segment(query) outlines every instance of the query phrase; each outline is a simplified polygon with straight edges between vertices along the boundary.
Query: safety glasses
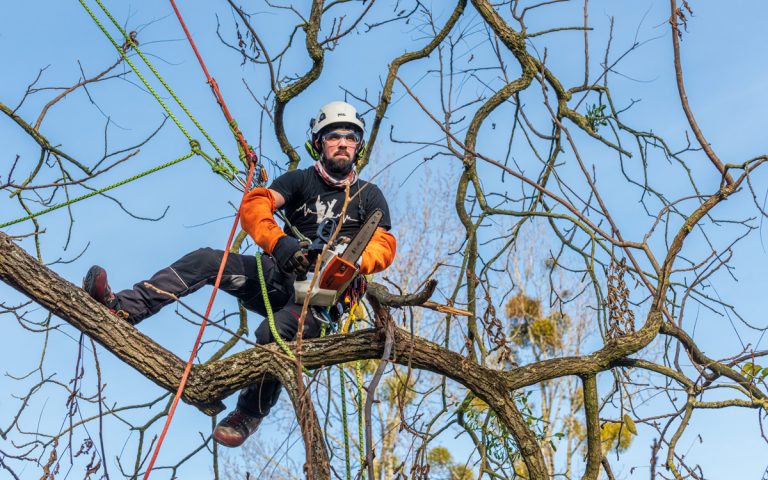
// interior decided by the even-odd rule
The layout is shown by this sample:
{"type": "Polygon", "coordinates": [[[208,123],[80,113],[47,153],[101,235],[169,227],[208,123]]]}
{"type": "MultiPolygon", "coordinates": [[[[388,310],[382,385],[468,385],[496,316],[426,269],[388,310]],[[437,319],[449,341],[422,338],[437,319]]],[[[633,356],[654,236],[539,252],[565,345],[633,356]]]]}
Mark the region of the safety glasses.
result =
{"type": "Polygon", "coordinates": [[[324,142],[329,145],[332,146],[338,145],[342,140],[346,140],[348,143],[359,144],[362,140],[360,133],[354,131],[348,132],[332,131],[325,134],[321,137],[324,142]]]}

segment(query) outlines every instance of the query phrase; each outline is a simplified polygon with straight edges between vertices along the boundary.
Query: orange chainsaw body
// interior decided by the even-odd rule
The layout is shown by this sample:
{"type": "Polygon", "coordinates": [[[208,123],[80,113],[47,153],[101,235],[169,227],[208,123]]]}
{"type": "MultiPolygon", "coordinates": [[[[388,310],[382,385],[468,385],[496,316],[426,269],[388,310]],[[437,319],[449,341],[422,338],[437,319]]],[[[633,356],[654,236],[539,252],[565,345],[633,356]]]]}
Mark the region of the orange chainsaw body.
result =
{"type": "Polygon", "coordinates": [[[345,286],[352,280],[358,269],[355,265],[347,261],[336,255],[330,260],[328,264],[323,270],[319,284],[320,288],[330,290],[339,290],[345,286]]]}

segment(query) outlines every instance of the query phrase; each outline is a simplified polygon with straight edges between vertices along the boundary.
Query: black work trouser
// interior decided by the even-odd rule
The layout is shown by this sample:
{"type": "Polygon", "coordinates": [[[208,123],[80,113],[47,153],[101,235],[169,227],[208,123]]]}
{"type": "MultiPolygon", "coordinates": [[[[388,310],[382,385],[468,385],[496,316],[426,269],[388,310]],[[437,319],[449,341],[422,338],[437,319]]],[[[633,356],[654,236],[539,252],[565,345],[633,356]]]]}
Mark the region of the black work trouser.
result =
{"type": "MultiPolygon", "coordinates": [[[[209,248],[201,248],[186,255],[168,267],[157,272],[148,280],[136,283],[132,288],[116,293],[120,309],[128,314],[128,321],[135,324],[159,311],[162,307],[173,302],[169,297],[144,286],[145,281],[159,289],[180,297],[196,291],[205,285],[213,285],[217,275],[223,252],[209,248]]],[[[282,273],[270,256],[262,255],[263,274],[278,334],[287,341],[294,340],[298,329],[298,321],[302,306],[294,302],[293,282],[296,277],[282,273]]],[[[220,289],[237,297],[245,308],[266,317],[266,311],[255,256],[249,255],[230,254],[220,284],[220,289]]],[[[238,408],[253,416],[264,417],[276,403],[281,390],[280,382],[263,378],[241,391],[238,401],[238,408]]],[[[320,335],[321,324],[311,313],[305,318],[303,338],[315,338],[320,335]]],[[[265,344],[275,342],[265,317],[255,332],[257,344],[265,344]]]]}

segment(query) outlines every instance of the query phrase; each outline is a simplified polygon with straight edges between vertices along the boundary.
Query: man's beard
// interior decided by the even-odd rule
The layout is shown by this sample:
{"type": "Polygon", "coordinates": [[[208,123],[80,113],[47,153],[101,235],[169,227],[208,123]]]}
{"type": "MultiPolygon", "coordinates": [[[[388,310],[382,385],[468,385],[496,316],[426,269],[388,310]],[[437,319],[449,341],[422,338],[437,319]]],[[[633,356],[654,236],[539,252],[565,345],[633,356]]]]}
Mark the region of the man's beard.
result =
{"type": "Polygon", "coordinates": [[[354,166],[354,161],[351,159],[330,159],[323,156],[322,161],[327,173],[338,180],[342,180],[348,176],[354,166]]]}

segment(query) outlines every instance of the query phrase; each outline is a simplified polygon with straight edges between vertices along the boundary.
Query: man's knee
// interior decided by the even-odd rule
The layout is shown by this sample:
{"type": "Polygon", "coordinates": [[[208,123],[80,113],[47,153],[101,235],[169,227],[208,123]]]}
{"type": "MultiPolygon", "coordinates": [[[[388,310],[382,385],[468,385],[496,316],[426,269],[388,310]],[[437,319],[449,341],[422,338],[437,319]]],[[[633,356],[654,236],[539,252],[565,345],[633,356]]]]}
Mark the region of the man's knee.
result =
{"type": "Polygon", "coordinates": [[[267,344],[273,341],[268,322],[265,318],[257,328],[255,332],[256,342],[259,344],[267,344]]]}
{"type": "MultiPolygon", "coordinates": [[[[297,306],[293,305],[289,305],[273,313],[274,327],[278,335],[285,341],[293,341],[297,332],[299,318],[299,314],[295,311],[297,306]]],[[[274,342],[275,340],[272,334],[268,318],[264,320],[256,331],[257,343],[261,344],[274,342]]]]}
{"type": "MultiPolygon", "coordinates": [[[[286,341],[291,341],[295,338],[298,319],[293,322],[287,321],[276,314],[274,318],[275,329],[281,338],[286,341]]],[[[258,344],[267,344],[275,341],[268,319],[264,319],[255,332],[256,340],[258,344]]]]}
{"type": "Polygon", "coordinates": [[[190,276],[196,277],[201,275],[205,277],[209,276],[210,272],[217,272],[223,256],[223,251],[207,247],[203,247],[193,251],[185,255],[177,261],[172,264],[171,268],[184,278],[190,276]]]}
{"type": "Polygon", "coordinates": [[[189,257],[190,261],[202,267],[218,269],[223,256],[223,250],[215,249],[208,247],[203,247],[189,253],[185,258],[189,257]]]}
{"type": "MultiPolygon", "coordinates": [[[[299,321],[298,316],[301,310],[299,306],[287,307],[275,313],[274,318],[275,328],[282,339],[289,341],[294,340],[297,334],[299,321]]],[[[305,318],[303,333],[303,338],[308,339],[320,337],[322,324],[319,322],[310,308],[305,318]]],[[[274,338],[271,332],[268,319],[265,319],[260,325],[255,332],[257,343],[264,344],[274,342],[274,338]]]]}

